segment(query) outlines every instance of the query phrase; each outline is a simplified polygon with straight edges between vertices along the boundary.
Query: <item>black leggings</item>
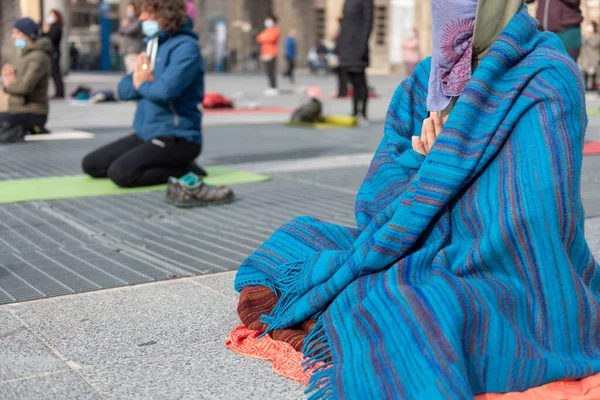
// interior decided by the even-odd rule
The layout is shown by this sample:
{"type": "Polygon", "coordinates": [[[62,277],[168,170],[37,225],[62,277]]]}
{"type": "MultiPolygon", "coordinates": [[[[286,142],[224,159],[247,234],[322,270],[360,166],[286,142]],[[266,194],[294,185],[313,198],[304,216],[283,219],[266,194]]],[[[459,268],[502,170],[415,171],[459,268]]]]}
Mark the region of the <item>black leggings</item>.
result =
{"type": "Polygon", "coordinates": [[[27,114],[20,114],[0,113],[0,123],[8,122],[10,128],[19,125],[23,127],[27,133],[33,134],[46,132],[45,125],[47,121],[47,115],[27,114]]]}
{"type": "Polygon", "coordinates": [[[338,67],[336,73],[337,73],[338,81],[338,97],[347,97],[348,93],[348,79],[347,74],[344,68],[340,67],[338,67]]]}
{"type": "Polygon", "coordinates": [[[356,116],[360,114],[366,118],[367,116],[368,90],[365,69],[358,71],[347,71],[347,75],[353,87],[353,115],[356,116]]]}
{"type": "Polygon", "coordinates": [[[89,154],[83,159],[82,166],[83,170],[89,175],[96,178],[109,178],[117,185],[123,187],[139,187],[157,185],[167,183],[169,177],[181,177],[190,171],[190,165],[201,153],[201,145],[173,136],[163,136],[144,143],[136,134],[132,134],[100,148],[89,154]]]}
{"type": "Polygon", "coordinates": [[[269,61],[265,61],[264,64],[266,68],[266,71],[269,82],[270,88],[276,89],[277,87],[276,65],[276,60],[275,58],[269,61]]]}
{"type": "Polygon", "coordinates": [[[287,63],[287,70],[285,74],[283,75],[288,78],[289,78],[292,83],[295,81],[294,73],[295,69],[295,62],[294,58],[286,57],[287,63]]]}
{"type": "Polygon", "coordinates": [[[55,54],[52,59],[52,66],[51,75],[55,85],[55,97],[63,98],[65,97],[63,80],[61,72],[60,63],[60,54],[55,54]]]}

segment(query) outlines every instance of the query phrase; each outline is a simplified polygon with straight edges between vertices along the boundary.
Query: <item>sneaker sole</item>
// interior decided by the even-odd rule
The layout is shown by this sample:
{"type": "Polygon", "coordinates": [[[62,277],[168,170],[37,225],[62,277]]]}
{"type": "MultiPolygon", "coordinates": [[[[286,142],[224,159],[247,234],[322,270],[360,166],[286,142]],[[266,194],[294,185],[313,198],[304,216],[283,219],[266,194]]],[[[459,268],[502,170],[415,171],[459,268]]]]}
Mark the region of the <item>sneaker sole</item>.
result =
{"type": "Polygon", "coordinates": [[[219,201],[209,202],[203,202],[199,201],[186,203],[180,203],[176,201],[167,198],[166,201],[169,204],[174,206],[178,208],[185,208],[206,207],[216,205],[222,205],[231,203],[235,200],[233,196],[231,198],[219,201]]]}

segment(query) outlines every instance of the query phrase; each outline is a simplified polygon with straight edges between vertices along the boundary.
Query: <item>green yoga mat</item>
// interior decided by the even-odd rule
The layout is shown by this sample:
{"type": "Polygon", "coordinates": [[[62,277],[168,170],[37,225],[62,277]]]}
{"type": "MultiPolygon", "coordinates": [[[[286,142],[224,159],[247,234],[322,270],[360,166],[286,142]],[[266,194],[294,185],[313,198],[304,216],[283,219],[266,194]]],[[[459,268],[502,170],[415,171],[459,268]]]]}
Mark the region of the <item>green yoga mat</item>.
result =
{"type": "Polygon", "coordinates": [[[310,123],[296,122],[290,121],[285,124],[291,126],[310,128],[315,129],[329,129],[350,128],[357,127],[358,123],[357,119],[353,117],[339,116],[331,116],[323,118],[325,119],[321,122],[315,123],[310,123]]]}
{"type": "MultiPolygon", "coordinates": [[[[72,176],[28,179],[0,181],[0,204],[34,201],[51,200],[123,194],[165,190],[166,185],[129,189],[120,188],[108,179],[96,179],[83,175],[72,176]]],[[[220,167],[205,167],[208,175],[204,182],[210,185],[227,185],[257,183],[269,180],[268,176],[220,167]]]]}

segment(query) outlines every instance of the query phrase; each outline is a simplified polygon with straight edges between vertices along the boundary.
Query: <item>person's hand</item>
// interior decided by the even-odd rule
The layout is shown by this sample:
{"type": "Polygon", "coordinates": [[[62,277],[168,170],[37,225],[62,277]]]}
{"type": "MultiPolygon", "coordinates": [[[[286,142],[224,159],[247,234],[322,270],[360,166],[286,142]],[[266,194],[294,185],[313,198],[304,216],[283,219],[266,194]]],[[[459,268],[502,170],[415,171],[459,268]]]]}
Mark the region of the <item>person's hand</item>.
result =
{"type": "Polygon", "coordinates": [[[145,82],[153,82],[154,80],[153,73],[151,69],[151,60],[145,53],[141,53],[143,54],[138,55],[136,64],[133,75],[133,83],[136,90],[145,82]]]}
{"type": "Polygon", "coordinates": [[[42,26],[42,29],[43,33],[48,33],[50,29],[50,24],[49,24],[46,22],[44,22],[42,26]]]}
{"type": "Polygon", "coordinates": [[[123,20],[122,18],[121,25],[126,28],[131,24],[131,20],[128,18],[124,18],[123,20]]]}
{"type": "Polygon", "coordinates": [[[413,150],[425,156],[429,154],[438,136],[441,134],[443,126],[449,117],[447,116],[442,120],[439,113],[433,111],[428,118],[424,120],[421,136],[413,136],[412,139],[413,150]]]}
{"type": "Polygon", "coordinates": [[[14,68],[11,64],[5,64],[2,69],[1,72],[4,87],[5,86],[6,87],[10,86],[16,82],[16,74],[14,68]]]}

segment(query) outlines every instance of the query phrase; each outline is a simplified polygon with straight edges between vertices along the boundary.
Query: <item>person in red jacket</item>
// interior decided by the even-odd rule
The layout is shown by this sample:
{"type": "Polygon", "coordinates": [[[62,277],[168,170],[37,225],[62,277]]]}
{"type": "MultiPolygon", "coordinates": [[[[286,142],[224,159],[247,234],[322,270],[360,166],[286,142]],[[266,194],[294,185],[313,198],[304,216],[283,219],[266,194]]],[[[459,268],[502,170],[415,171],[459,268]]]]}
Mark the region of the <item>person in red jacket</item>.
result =
{"type": "Polygon", "coordinates": [[[538,1],[537,18],[540,24],[540,30],[549,31],[557,34],[562,41],[568,53],[576,60],[579,56],[581,50],[582,44],[581,24],[583,20],[583,16],[580,8],[581,0],[526,0],[527,5],[538,1]]]}
{"type": "Polygon", "coordinates": [[[273,15],[269,15],[265,20],[265,29],[256,37],[256,41],[261,45],[261,59],[265,66],[270,87],[266,92],[267,95],[277,95],[277,79],[276,75],[278,50],[278,44],[280,36],[280,30],[277,26],[277,18],[273,15]]]}

